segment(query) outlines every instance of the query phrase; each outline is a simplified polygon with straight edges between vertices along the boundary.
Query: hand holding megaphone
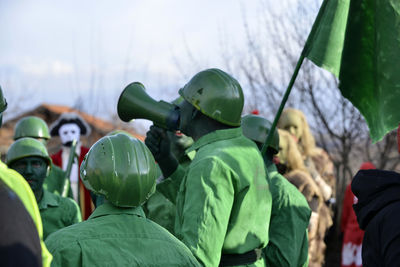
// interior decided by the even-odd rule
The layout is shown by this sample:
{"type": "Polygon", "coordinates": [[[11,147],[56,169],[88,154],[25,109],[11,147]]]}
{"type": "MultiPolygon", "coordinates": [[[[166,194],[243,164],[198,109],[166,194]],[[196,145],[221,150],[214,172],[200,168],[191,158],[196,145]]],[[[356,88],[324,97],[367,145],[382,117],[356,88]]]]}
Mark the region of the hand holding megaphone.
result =
{"type": "Polygon", "coordinates": [[[157,127],[153,125],[146,134],[145,144],[149,149],[152,153],[154,157],[157,162],[171,155],[171,143],[165,130],[161,128],[157,127]]]}
{"type": "Polygon", "coordinates": [[[157,102],[146,93],[144,85],[138,82],[133,82],[126,87],[121,94],[118,101],[117,108],[118,115],[121,120],[125,122],[129,122],[133,119],[146,119],[152,121],[157,126],[168,130],[173,131],[178,129],[180,114],[177,106],[161,100],[157,102]]]}

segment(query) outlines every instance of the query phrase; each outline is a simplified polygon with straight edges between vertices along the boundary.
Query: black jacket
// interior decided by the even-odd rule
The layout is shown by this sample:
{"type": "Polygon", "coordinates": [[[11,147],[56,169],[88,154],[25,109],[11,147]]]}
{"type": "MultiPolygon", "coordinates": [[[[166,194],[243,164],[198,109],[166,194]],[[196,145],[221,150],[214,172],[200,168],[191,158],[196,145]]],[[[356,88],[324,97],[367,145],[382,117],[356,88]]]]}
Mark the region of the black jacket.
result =
{"type": "Polygon", "coordinates": [[[400,266],[400,174],[391,171],[375,170],[360,170],[353,179],[352,184],[352,191],[358,199],[358,203],[353,206],[359,224],[361,229],[365,230],[362,251],[362,256],[363,266],[400,266]]]}
{"type": "Polygon", "coordinates": [[[1,266],[30,266],[37,267],[42,266],[42,258],[40,241],[36,226],[31,216],[25,208],[23,203],[13,191],[0,179],[0,263],[1,266]]]}

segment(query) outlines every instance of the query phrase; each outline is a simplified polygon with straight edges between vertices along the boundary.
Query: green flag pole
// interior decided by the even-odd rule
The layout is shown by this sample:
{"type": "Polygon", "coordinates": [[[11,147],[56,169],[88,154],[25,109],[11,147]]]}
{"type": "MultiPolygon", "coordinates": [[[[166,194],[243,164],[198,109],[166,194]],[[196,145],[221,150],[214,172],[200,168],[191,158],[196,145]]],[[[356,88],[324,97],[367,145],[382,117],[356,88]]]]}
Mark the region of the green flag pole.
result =
{"type": "Polygon", "coordinates": [[[266,151],[272,140],[273,134],[275,130],[278,121],[280,117],[284,107],[291,92],[293,86],[305,57],[303,52],[301,55],[298,61],[295,69],[285,93],[282,100],[277,113],[272,124],[271,128],[269,132],[266,140],[262,147],[261,154],[265,155],[266,151]]]}

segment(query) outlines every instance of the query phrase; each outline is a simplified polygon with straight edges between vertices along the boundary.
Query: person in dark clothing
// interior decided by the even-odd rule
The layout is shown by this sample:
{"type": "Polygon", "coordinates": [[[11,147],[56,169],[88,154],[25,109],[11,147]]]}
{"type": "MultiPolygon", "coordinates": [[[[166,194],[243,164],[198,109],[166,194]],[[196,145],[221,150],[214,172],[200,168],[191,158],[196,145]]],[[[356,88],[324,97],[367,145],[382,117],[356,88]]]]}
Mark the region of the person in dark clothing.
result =
{"type": "Polygon", "coordinates": [[[39,236],[34,223],[30,215],[16,194],[0,179],[0,212],[2,215],[0,221],[0,258],[1,266],[31,266],[36,267],[42,266],[41,246],[39,236]]]}
{"type": "Polygon", "coordinates": [[[400,174],[392,171],[376,170],[360,170],[353,179],[352,186],[352,191],[359,201],[353,207],[357,217],[357,220],[361,229],[365,230],[364,240],[362,246],[362,262],[363,266],[400,266],[400,174]]]}

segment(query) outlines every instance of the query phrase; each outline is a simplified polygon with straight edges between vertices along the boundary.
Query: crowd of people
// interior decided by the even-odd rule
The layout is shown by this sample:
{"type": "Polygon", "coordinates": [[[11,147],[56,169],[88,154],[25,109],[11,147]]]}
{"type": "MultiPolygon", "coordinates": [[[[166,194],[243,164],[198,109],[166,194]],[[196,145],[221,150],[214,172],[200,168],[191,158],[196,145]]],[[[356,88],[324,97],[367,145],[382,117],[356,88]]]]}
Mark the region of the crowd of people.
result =
{"type": "MultiPolygon", "coordinates": [[[[257,114],[242,115],[244,98],[241,86],[232,76],[219,69],[207,69],[196,74],[179,92],[179,96],[173,103],[179,112],[178,131],[151,126],[143,143],[124,131],[113,131],[96,142],[90,149],[83,146],[79,137],[90,134],[90,127],[79,115],[71,113],[62,114],[49,128],[43,120],[37,117],[23,117],[15,126],[14,142],[7,151],[5,164],[0,162],[0,193],[2,216],[1,238],[2,262],[10,266],[103,266],[324,266],[326,245],[325,237],[333,222],[333,206],[335,202],[336,184],[332,163],[327,152],[317,146],[304,115],[300,110],[289,108],[283,111],[278,123],[278,129],[271,128],[271,122],[257,114]],[[46,148],[46,143],[52,136],[59,136],[62,144],[61,150],[50,156],[46,148]],[[265,153],[260,153],[271,129],[272,139],[265,153]]],[[[342,266],[361,266],[361,236],[355,214],[361,214],[360,224],[364,229],[371,218],[365,207],[365,201],[357,203],[349,186],[346,192],[344,213],[341,227],[344,232],[342,266]],[[355,203],[356,213],[351,209],[355,203]]],[[[1,91],[0,113],[5,111],[7,104],[1,91]]]]}

